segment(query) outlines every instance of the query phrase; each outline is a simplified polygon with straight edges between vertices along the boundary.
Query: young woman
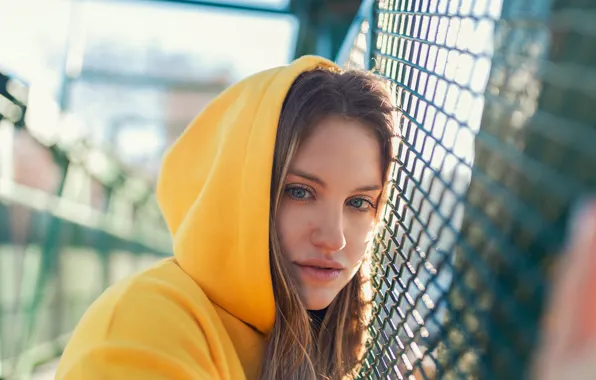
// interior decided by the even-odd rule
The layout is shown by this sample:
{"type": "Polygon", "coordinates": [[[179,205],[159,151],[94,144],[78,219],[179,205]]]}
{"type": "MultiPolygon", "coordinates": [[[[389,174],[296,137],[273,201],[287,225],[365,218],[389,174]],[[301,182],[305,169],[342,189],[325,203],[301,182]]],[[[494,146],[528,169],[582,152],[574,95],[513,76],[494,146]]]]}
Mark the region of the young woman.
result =
{"type": "Polygon", "coordinates": [[[285,379],[346,378],[355,373],[363,350],[367,306],[363,291],[366,280],[364,269],[369,245],[378,223],[393,155],[394,107],[381,81],[363,72],[344,72],[330,61],[309,55],[284,66],[258,73],[236,84],[219,96],[195,119],[166,154],[157,187],[157,197],[173,238],[174,257],[108,289],[89,309],[76,328],[61,360],[56,379],[285,379]]]}

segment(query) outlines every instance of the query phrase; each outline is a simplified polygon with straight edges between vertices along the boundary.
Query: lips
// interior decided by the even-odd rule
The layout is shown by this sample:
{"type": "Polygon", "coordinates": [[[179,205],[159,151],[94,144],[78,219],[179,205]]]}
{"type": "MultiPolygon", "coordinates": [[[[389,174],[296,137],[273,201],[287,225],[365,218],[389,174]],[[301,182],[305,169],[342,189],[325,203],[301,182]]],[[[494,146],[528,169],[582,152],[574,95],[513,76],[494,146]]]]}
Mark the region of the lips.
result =
{"type": "Polygon", "coordinates": [[[299,269],[300,276],[305,280],[311,282],[329,282],[338,278],[341,273],[345,268],[338,262],[332,260],[318,259],[310,259],[295,263],[299,269]]]}
{"type": "Polygon", "coordinates": [[[330,269],[343,270],[345,267],[338,262],[333,260],[321,259],[316,259],[308,259],[295,262],[297,265],[317,268],[320,269],[330,269]]]}

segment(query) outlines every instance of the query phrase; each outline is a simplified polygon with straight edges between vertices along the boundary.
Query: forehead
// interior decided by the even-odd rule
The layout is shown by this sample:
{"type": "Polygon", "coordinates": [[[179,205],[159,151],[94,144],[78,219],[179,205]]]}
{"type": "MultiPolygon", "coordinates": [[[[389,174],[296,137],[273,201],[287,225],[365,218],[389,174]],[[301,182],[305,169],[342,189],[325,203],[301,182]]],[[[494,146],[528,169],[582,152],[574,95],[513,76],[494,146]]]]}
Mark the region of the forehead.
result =
{"type": "Polygon", "coordinates": [[[322,120],[314,126],[309,136],[301,145],[292,163],[292,168],[308,171],[318,176],[335,177],[339,178],[349,176],[345,179],[368,181],[368,185],[381,182],[382,178],[381,171],[381,147],[373,129],[358,121],[339,117],[329,117],[322,120]]]}

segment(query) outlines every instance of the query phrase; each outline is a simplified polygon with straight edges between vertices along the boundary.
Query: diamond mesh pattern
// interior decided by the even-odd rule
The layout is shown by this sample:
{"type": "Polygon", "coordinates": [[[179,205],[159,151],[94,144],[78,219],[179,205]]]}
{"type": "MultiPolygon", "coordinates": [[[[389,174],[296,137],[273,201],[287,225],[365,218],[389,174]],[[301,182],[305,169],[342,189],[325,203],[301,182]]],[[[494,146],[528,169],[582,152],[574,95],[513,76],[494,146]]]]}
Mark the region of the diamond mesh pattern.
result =
{"type": "Polygon", "coordinates": [[[363,26],[346,66],[369,67],[387,80],[398,106],[402,139],[397,154],[389,203],[384,216],[384,229],[379,233],[372,258],[373,316],[369,330],[372,336],[360,377],[368,379],[514,379],[526,377],[538,335],[543,303],[553,265],[562,247],[570,205],[596,188],[596,48],[596,2],[585,0],[556,1],[538,0],[383,0],[372,3],[367,25],[363,26]],[[373,42],[371,50],[366,43],[367,39],[373,42]]]}

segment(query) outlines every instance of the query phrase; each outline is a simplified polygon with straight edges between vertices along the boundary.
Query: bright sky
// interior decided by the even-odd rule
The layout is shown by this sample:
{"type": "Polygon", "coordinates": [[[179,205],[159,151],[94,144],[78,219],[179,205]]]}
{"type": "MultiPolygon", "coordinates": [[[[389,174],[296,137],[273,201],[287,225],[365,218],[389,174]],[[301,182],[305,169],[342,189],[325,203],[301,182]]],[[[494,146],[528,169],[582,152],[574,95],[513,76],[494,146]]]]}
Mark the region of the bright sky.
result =
{"type": "MultiPolygon", "coordinates": [[[[92,46],[101,41],[113,44],[114,50],[130,49],[139,54],[138,60],[119,62],[120,67],[143,65],[143,50],[152,45],[157,45],[167,54],[190,54],[200,61],[202,67],[232,66],[235,77],[242,77],[270,66],[285,63],[291,58],[296,29],[294,18],[278,15],[266,15],[249,12],[231,12],[213,8],[144,1],[120,1],[117,5],[113,2],[90,1],[85,13],[80,14],[87,27],[87,45],[92,46]]],[[[56,90],[66,35],[71,0],[0,0],[0,69],[6,69],[26,79],[56,90]]],[[[283,0],[235,0],[239,2],[268,6],[282,6],[287,2],[283,0]]]]}
{"type": "MultiPolygon", "coordinates": [[[[56,101],[60,90],[61,71],[64,61],[70,10],[75,9],[78,26],[73,34],[75,43],[81,42],[85,52],[83,66],[132,74],[175,77],[179,79],[210,80],[222,72],[230,72],[229,80],[234,81],[258,71],[286,63],[292,59],[297,24],[292,16],[225,10],[218,8],[174,4],[170,2],[121,0],[111,1],[91,0],[83,7],[70,7],[74,3],[84,3],[84,0],[0,0],[0,69],[15,74],[31,84],[36,90],[29,101],[44,99],[35,103],[36,118],[44,133],[52,127],[50,120],[57,118],[57,107],[52,104],[52,95],[56,101]],[[155,53],[149,60],[148,55],[153,50],[159,51],[159,59],[165,60],[169,66],[156,63],[155,53]],[[184,70],[171,70],[179,64],[184,70]]],[[[153,152],[159,147],[164,134],[159,122],[163,106],[157,92],[146,88],[121,94],[125,102],[108,98],[114,94],[97,85],[95,91],[89,86],[83,93],[77,92],[77,98],[83,105],[69,123],[73,125],[84,125],[94,139],[103,140],[106,136],[111,117],[123,107],[132,112],[154,113],[148,127],[129,125],[116,140],[136,141],[136,144],[124,144],[121,154],[131,157],[142,157],[143,152],[153,152]],[[77,122],[76,117],[84,119],[77,122]]],[[[287,0],[233,0],[238,3],[275,7],[287,6],[287,0]]]]}
{"type": "Polygon", "coordinates": [[[127,5],[102,4],[98,2],[89,6],[88,40],[92,41],[98,37],[118,41],[120,45],[142,47],[157,43],[168,53],[193,54],[202,59],[202,63],[215,66],[219,63],[232,65],[238,79],[254,72],[276,65],[285,63],[291,58],[295,28],[294,17],[244,12],[234,12],[202,7],[163,5],[156,3],[145,2],[127,5]],[[109,29],[105,26],[109,20],[109,29]]]}

